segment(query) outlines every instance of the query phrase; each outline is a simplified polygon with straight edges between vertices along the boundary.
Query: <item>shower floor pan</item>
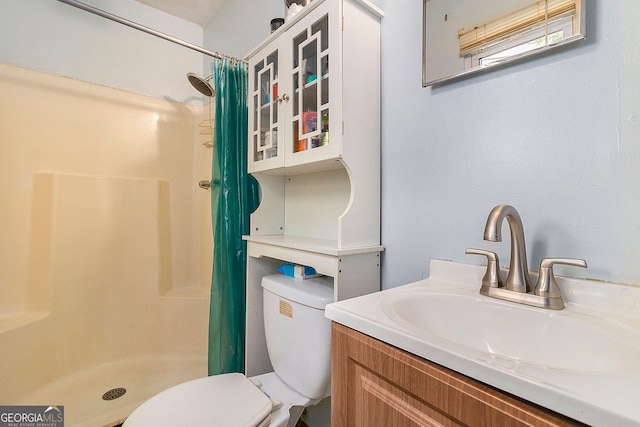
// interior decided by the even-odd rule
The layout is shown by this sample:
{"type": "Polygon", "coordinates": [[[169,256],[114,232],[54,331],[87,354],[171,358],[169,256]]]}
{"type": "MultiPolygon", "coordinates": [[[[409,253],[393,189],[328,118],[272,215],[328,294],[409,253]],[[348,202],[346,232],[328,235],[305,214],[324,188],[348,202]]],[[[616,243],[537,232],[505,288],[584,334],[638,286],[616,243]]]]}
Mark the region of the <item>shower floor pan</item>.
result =
{"type": "Polygon", "coordinates": [[[65,427],[91,427],[114,426],[127,417],[138,405],[159,392],[173,385],[207,375],[207,357],[183,355],[165,355],[132,358],[119,360],[81,371],[65,378],[60,379],[20,399],[16,405],[55,405],[64,406],[65,427]],[[106,394],[107,399],[102,398],[106,394]]]}

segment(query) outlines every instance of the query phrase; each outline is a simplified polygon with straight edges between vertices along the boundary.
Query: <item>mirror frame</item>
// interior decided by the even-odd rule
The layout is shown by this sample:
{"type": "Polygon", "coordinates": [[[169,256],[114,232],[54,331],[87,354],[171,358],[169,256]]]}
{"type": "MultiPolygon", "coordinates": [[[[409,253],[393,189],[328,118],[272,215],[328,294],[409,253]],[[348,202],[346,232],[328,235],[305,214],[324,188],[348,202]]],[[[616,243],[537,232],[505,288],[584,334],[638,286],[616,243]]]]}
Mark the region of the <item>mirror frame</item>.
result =
{"type": "Polygon", "coordinates": [[[427,9],[426,5],[429,0],[423,0],[422,49],[422,87],[435,86],[491,70],[501,68],[520,61],[545,54],[552,50],[558,49],[581,41],[586,39],[586,0],[576,0],[579,7],[577,14],[580,22],[578,33],[552,45],[548,45],[519,54],[513,56],[503,61],[499,64],[494,64],[483,67],[476,67],[465,70],[429,80],[427,76],[427,70],[428,66],[427,61],[427,9]]]}

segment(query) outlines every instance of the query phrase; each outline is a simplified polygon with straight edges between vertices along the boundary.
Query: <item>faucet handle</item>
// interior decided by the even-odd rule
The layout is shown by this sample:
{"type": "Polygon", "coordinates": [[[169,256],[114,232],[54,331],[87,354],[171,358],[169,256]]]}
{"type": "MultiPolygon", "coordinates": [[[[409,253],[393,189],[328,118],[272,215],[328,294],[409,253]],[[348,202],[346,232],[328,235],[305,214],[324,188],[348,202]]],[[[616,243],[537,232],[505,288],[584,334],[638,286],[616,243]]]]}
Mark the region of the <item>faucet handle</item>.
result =
{"type": "Polygon", "coordinates": [[[538,279],[534,289],[534,294],[540,296],[551,298],[561,298],[561,294],[553,273],[553,264],[562,264],[586,268],[587,264],[585,260],[580,259],[562,258],[545,258],[541,260],[538,279]]]}
{"type": "Polygon", "coordinates": [[[466,254],[485,255],[487,259],[487,268],[484,276],[482,280],[482,287],[502,288],[504,285],[502,276],[500,272],[499,260],[498,256],[495,252],[472,248],[467,248],[465,251],[466,254]]]}

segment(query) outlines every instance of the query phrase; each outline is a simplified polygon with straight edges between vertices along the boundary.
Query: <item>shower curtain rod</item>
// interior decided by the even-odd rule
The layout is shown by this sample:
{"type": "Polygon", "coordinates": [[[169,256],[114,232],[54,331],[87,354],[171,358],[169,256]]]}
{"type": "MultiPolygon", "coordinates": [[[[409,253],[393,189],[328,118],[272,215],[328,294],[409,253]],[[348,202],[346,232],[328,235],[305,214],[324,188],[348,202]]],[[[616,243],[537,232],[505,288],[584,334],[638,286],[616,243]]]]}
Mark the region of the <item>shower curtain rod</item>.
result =
{"type": "Polygon", "coordinates": [[[243,63],[246,63],[246,61],[216,52],[210,51],[198,46],[176,38],[129,20],[123,18],[86,4],[76,0],[58,0],[58,1],[108,19],[160,38],[177,44],[196,51],[211,57],[219,59],[227,59],[243,63]]]}

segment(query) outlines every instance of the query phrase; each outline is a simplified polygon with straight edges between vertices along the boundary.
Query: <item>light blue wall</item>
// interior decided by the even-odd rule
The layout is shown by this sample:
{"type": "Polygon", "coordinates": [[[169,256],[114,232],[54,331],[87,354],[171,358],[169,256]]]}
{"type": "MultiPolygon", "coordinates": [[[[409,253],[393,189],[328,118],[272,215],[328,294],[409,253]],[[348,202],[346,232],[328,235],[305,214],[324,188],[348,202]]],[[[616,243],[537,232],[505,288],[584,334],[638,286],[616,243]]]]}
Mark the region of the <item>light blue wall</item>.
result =
{"type": "MultiPolygon", "coordinates": [[[[54,0],[0,0],[0,62],[6,63],[152,96],[187,103],[202,103],[201,98],[190,85],[185,77],[187,72],[202,73],[202,54],[127,27],[54,0]]],[[[87,4],[196,45],[202,45],[202,27],[143,5],[132,0],[82,0],[87,4]]]]}
{"type": "MultiPolygon", "coordinates": [[[[510,203],[520,211],[525,227],[530,268],[536,271],[542,256],[586,258],[590,269],[558,268],[563,274],[629,283],[640,284],[640,79],[640,39],[633,32],[640,19],[640,3],[629,0],[588,0],[587,42],[576,48],[436,88],[421,88],[421,66],[422,2],[418,0],[375,1],[385,12],[382,27],[383,82],[382,139],[382,242],[386,249],[383,260],[383,288],[392,287],[427,277],[429,259],[442,258],[480,264],[485,261],[463,254],[466,247],[478,247],[496,250],[505,263],[509,258],[509,239],[505,224],[503,243],[483,242],[482,234],[486,218],[493,205],[510,203]]],[[[250,17],[253,27],[234,27],[248,18],[246,1],[225,3],[224,25],[212,21],[205,29],[205,44],[222,46],[222,37],[242,47],[233,51],[233,45],[223,46],[232,54],[241,55],[265,37],[270,14],[250,17]]]]}
{"type": "Polygon", "coordinates": [[[386,250],[383,267],[383,284],[387,287],[413,281],[429,273],[427,261],[435,257],[477,263],[484,261],[463,254],[466,247],[480,247],[498,251],[505,263],[509,258],[509,237],[502,244],[482,241],[485,220],[493,205],[510,203],[520,211],[525,227],[530,268],[537,270],[540,259],[547,256],[585,258],[589,264],[589,270],[559,269],[569,275],[640,284],[640,85],[640,39],[632,32],[640,17],[640,3],[625,0],[587,1],[587,42],[577,48],[437,88],[420,89],[420,2],[387,2],[383,31],[383,76],[382,237],[386,250]]]}

